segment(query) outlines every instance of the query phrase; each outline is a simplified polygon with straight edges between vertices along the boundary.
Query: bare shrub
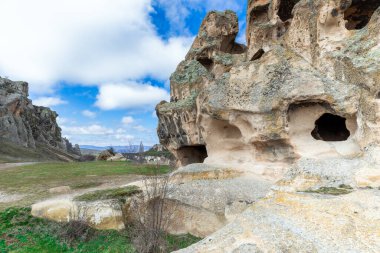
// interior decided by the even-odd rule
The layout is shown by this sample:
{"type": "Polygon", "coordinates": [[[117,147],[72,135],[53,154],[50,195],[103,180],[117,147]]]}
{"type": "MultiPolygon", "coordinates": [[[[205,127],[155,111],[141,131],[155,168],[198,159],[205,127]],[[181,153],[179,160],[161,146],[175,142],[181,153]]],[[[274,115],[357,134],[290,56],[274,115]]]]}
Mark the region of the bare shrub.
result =
{"type": "Polygon", "coordinates": [[[79,240],[80,241],[84,242],[89,240],[93,237],[95,233],[94,229],[90,227],[85,219],[87,213],[87,209],[85,208],[81,208],[79,213],[74,207],[70,211],[70,221],[63,225],[62,231],[60,235],[61,238],[63,239],[70,245],[79,240]]]}
{"type": "Polygon", "coordinates": [[[79,240],[84,242],[89,240],[94,234],[94,229],[93,229],[83,220],[73,220],[63,225],[62,233],[61,234],[61,238],[65,240],[68,244],[72,244],[74,242],[79,240]]]}
{"type": "Polygon", "coordinates": [[[170,186],[170,175],[158,175],[159,171],[159,167],[158,165],[154,168],[156,173],[152,176],[148,176],[143,179],[143,189],[142,193],[133,198],[130,203],[129,210],[129,214],[134,217],[130,217],[126,218],[132,222],[126,226],[130,226],[132,233],[133,243],[138,252],[143,253],[152,253],[167,252],[168,247],[167,236],[168,236],[167,232],[168,228],[174,220],[173,215],[176,208],[171,204],[169,208],[169,202],[167,199],[172,190],[170,186]]]}

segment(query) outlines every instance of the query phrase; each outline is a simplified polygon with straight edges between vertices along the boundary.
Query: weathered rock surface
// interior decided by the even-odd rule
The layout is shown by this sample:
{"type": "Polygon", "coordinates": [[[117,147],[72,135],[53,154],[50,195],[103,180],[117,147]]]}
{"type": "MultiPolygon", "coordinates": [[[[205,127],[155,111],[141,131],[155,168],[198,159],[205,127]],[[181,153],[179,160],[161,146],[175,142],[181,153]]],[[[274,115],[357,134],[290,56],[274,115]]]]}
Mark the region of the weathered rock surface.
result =
{"type": "MultiPolygon", "coordinates": [[[[171,102],[160,102],[156,108],[159,119],[158,134],[161,143],[176,156],[179,166],[187,166],[178,170],[178,181],[173,185],[180,190],[170,197],[191,208],[220,215],[222,223],[212,222],[211,229],[202,233],[207,234],[226,224],[223,228],[183,252],[380,252],[380,236],[379,182],[380,174],[380,33],[380,2],[375,0],[360,1],[352,0],[253,0],[248,2],[247,19],[247,47],[234,43],[239,28],[236,15],[230,11],[209,13],[203,23],[190,51],[171,76],[171,102]],[[229,202],[216,189],[229,191],[229,202]],[[237,199],[250,204],[242,208],[236,203],[237,199]],[[259,182],[265,182],[272,187],[261,188],[259,182]],[[203,162],[206,167],[189,165],[203,162]]],[[[185,222],[182,231],[194,233],[195,229],[185,222]]],[[[201,229],[207,225],[197,223],[201,229]]]]}
{"type": "Polygon", "coordinates": [[[79,220],[84,221],[91,226],[98,229],[110,229],[119,230],[124,228],[124,224],[122,208],[118,200],[107,200],[88,202],[75,201],[70,198],[62,198],[60,199],[53,199],[37,203],[32,206],[32,215],[36,217],[46,218],[52,220],[60,222],[68,222],[74,220],[79,220]]]}
{"type": "MultiPolygon", "coordinates": [[[[0,139],[26,148],[36,149],[39,145],[48,148],[53,154],[56,150],[57,155],[64,159],[65,154],[71,154],[73,158],[80,156],[80,150],[78,145],[74,146],[66,139],[62,138],[61,131],[56,121],[58,114],[48,108],[39,106],[34,106],[28,96],[28,84],[25,82],[14,82],[8,79],[0,77],[0,139]]],[[[68,159],[71,157],[65,157],[68,159]]]]}

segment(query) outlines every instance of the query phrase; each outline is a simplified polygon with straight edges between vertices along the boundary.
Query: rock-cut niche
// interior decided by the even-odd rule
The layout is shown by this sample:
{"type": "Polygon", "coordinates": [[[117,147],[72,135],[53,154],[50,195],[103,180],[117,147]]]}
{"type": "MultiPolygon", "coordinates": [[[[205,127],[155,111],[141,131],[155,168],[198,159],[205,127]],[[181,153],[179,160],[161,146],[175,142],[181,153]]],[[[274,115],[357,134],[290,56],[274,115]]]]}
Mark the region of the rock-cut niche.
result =
{"type": "Polygon", "coordinates": [[[352,3],[350,7],[346,9],[346,10],[344,14],[344,18],[347,22],[345,27],[349,30],[356,30],[364,28],[367,25],[376,9],[380,7],[380,0],[352,0],[352,3]]]}
{"type": "Polygon", "coordinates": [[[324,113],[320,118],[315,121],[315,127],[311,133],[314,139],[318,140],[329,141],[345,141],[350,137],[350,132],[347,128],[346,123],[346,118],[328,113],[324,113]]]}
{"type": "Polygon", "coordinates": [[[206,158],[208,157],[207,150],[205,145],[195,145],[193,146],[184,146],[177,150],[177,158],[182,162],[180,163],[184,166],[189,164],[198,163],[203,163],[206,158]]]}

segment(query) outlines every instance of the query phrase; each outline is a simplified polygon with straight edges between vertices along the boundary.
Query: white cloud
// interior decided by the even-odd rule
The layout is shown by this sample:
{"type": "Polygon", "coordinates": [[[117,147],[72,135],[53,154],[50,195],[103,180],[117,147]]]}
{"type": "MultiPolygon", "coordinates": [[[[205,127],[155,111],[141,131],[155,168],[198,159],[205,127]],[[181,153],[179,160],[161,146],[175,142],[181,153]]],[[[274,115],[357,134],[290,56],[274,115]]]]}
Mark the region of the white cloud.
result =
{"type": "Polygon", "coordinates": [[[122,128],[114,129],[103,126],[96,124],[91,125],[83,126],[75,126],[69,127],[65,126],[61,126],[63,133],[65,137],[69,138],[72,143],[76,143],[82,145],[96,145],[100,146],[119,145],[128,145],[128,143],[134,141],[136,137],[133,135],[129,134],[127,130],[122,128]]]}
{"type": "Polygon", "coordinates": [[[216,10],[220,11],[227,10],[233,10],[237,12],[242,11],[245,7],[241,0],[184,0],[155,0],[153,1],[165,10],[165,14],[171,25],[172,31],[181,34],[189,32],[186,24],[186,20],[194,10],[202,10],[207,11],[216,10]]]}
{"type": "Polygon", "coordinates": [[[130,116],[126,116],[122,118],[122,122],[124,125],[128,125],[134,122],[134,118],[130,116]]]}
{"type": "Polygon", "coordinates": [[[0,0],[0,30],[3,35],[0,40],[0,75],[6,75],[13,79],[30,81],[32,93],[44,93],[51,92],[57,82],[62,80],[82,84],[116,83],[126,80],[135,80],[150,76],[164,81],[184,57],[192,41],[192,37],[173,37],[165,41],[157,33],[149,15],[153,10],[151,6],[151,0],[67,0],[63,1],[53,0],[0,0]]]}
{"type": "Polygon", "coordinates": [[[96,117],[96,113],[89,110],[83,110],[82,113],[83,116],[90,118],[94,118],[96,117]]]}
{"type": "Polygon", "coordinates": [[[168,100],[170,96],[168,92],[165,89],[147,84],[144,84],[130,81],[126,83],[105,84],[101,86],[99,90],[99,94],[97,98],[96,106],[100,108],[105,110],[118,109],[126,109],[142,107],[146,107],[150,109],[158,103],[163,100],[168,100]]]}
{"type": "Polygon", "coordinates": [[[141,125],[136,125],[138,126],[135,126],[132,128],[140,132],[144,132],[148,131],[148,129],[141,125]]]}
{"type": "Polygon", "coordinates": [[[65,101],[61,99],[58,97],[40,97],[38,98],[33,100],[33,104],[39,106],[50,107],[59,105],[63,104],[67,104],[67,101],[65,101]]]}
{"type": "Polygon", "coordinates": [[[75,126],[71,127],[61,126],[61,127],[65,134],[70,135],[111,135],[115,133],[113,129],[107,128],[100,125],[94,124],[93,125],[87,126],[75,126]]]}

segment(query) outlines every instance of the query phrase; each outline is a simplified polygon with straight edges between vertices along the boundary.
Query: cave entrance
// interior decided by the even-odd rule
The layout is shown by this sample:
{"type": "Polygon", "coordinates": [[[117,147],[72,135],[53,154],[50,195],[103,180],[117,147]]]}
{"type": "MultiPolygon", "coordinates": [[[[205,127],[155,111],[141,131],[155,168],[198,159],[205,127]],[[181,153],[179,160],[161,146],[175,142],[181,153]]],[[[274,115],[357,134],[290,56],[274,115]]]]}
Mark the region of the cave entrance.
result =
{"type": "Polygon", "coordinates": [[[292,18],[293,18],[292,12],[294,7],[300,0],[281,0],[279,8],[278,15],[283,22],[284,22],[292,18]]]}
{"type": "Polygon", "coordinates": [[[324,113],[315,123],[315,127],[311,134],[315,140],[331,141],[346,141],[350,135],[350,131],[346,128],[346,118],[328,113],[324,113]]]}
{"type": "Polygon", "coordinates": [[[347,22],[345,27],[349,30],[358,30],[363,28],[367,25],[376,9],[380,7],[380,1],[378,0],[352,0],[352,2],[351,6],[347,9],[346,10],[344,14],[344,18],[347,22]]]}
{"type": "Polygon", "coordinates": [[[206,158],[208,157],[207,150],[205,145],[198,145],[194,146],[189,146],[181,147],[181,148],[177,150],[177,157],[180,161],[182,166],[195,163],[203,163],[206,158]]]}

